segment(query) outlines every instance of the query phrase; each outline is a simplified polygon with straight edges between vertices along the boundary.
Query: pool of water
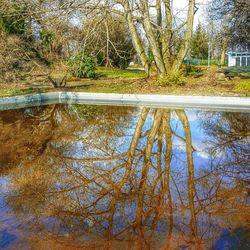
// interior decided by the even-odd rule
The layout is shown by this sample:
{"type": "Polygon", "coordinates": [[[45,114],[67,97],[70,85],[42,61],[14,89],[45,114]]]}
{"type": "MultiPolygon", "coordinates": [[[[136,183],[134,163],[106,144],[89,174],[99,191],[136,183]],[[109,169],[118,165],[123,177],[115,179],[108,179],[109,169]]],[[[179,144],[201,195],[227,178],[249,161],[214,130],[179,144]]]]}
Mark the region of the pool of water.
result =
{"type": "Polygon", "coordinates": [[[124,107],[55,104],[46,106],[4,111],[0,111],[0,248],[7,249],[195,249],[250,249],[250,205],[249,201],[250,183],[250,113],[222,112],[194,110],[176,110],[164,108],[124,107]]]}

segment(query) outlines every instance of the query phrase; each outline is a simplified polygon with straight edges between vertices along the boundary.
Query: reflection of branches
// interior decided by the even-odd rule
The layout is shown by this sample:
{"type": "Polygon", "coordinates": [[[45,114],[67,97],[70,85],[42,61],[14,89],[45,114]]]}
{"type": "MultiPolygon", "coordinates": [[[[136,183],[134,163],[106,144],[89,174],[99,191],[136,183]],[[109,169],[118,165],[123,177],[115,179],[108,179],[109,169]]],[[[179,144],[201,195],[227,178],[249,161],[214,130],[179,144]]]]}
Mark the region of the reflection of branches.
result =
{"type": "Polygon", "coordinates": [[[172,132],[170,123],[171,121],[170,116],[171,116],[170,112],[166,112],[166,114],[163,121],[163,125],[165,132],[166,145],[165,162],[165,167],[164,186],[164,190],[167,194],[168,203],[169,215],[169,229],[166,241],[166,245],[167,249],[171,249],[171,242],[173,226],[174,222],[173,211],[173,207],[171,191],[170,186],[170,177],[171,171],[170,167],[172,156],[172,132]]]}
{"type": "Polygon", "coordinates": [[[141,224],[142,220],[142,213],[143,205],[144,195],[146,184],[149,168],[149,163],[151,158],[151,154],[155,136],[157,132],[160,125],[162,112],[161,110],[157,110],[155,114],[154,121],[148,137],[144,155],[144,159],[142,169],[141,178],[139,184],[138,201],[136,217],[136,223],[137,225],[141,224]]]}
{"type": "Polygon", "coordinates": [[[191,227],[196,241],[197,239],[198,233],[197,229],[197,225],[195,209],[194,202],[194,192],[195,188],[194,183],[194,167],[192,153],[192,144],[190,128],[189,124],[188,119],[184,111],[178,110],[176,112],[178,116],[182,123],[184,129],[186,140],[186,152],[187,156],[188,172],[188,190],[189,200],[189,204],[191,215],[191,227]]]}
{"type": "MultiPolygon", "coordinates": [[[[149,246],[157,227],[161,221],[164,214],[164,201],[168,201],[166,205],[168,209],[169,219],[169,230],[166,245],[170,247],[174,221],[173,212],[173,206],[170,183],[170,167],[172,155],[172,130],[170,126],[170,112],[159,109],[154,111],[152,124],[145,134],[144,128],[145,122],[149,114],[149,109],[144,108],[137,122],[128,150],[122,153],[112,150],[112,153],[105,151],[110,149],[108,144],[102,147],[97,143],[90,141],[89,146],[99,150],[105,156],[80,157],[70,153],[70,147],[66,146],[54,147],[52,142],[48,148],[47,156],[52,157],[54,166],[61,166],[60,169],[52,168],[56,175],[62,182],[59,187],[51,187],[51,189],[46,191],[47,196],[51,197],[57,197],[57,201],[54,205],[55,215],[58,219],[65,214],[72,217],[76,217],[80,216],[89,220],[94,224],[93,230],[100,226],[105,232],[107,239],[111,240],[116,237],[124,237],[124,235],[130,235],[131,230],[135,232],[138,238],[138,243],[140,247],[145,246],[149,246]],[[116,217],[121,205],[130,195],[128,191],[133,194],[137,204],[134,221],[130,221],[130,215],[126,226],[123,210],[120,214],[124,219],[125,226],[118,230],[114,225],[116,217]],[[147,236],[146,225],[146,221],[152,221],[150,236],[147,236]],[[140,175],[139,179],[134,177],[136,168],[140,175]],[[60,203],[67,201],[64,207],[62,210],[60,203]],[[106,219],[108,226],[106,227],[101,226],[106,219]],[[112,167],[106,168],[104,167],[110,164],[112,167]],[[166,151],[162,152],[165,144],[166,151]],[[130,186],[129,191],[124,187],[130,186]],[[153,185],[148,184],[153,180],[153,185]],[[157,145],[156,155],[154,152],[157,145]],[[154,180],[150,177],[156,176],[154,180]],[[164,155],[165,160],[161,161],[164,155]],[[67,154],[63,153],[67,149],[67,154]]],[[[76,130],[79,126],[71,126],[76,130]]],[[[46,158],[42,162],[49,162],[46,158]]],[[[89,138],[85,136],[84,141],[85,141],[89,138]]]]}
{"type": "Polygon", "coordinates": [[[230,177],[236,176],[240,177],[248,175],[250,171],[249,167],[250,153],[250,134],[249,117],[250,117],[248,113],[220,113],[216,112],[205,114],[201,112],[200,114],[207,119],[203,119],[202,126],[204,130],[209,137],[208,144],[210,145],[207,152],[215,158],[213,162],[213,168],[217,171],[219,171],[225,174],[227,172],[230,177]]]}
{"type": "MultiPolygon", "coordinates": [[[[205,232],[209,231],[212,223],[203,223],[202,220],[210,220],[213,215],[229,207],[229,201],[233,207],[234,201],[230,201],[230,192],[234,191],[235,195],[240,193],[241,187],[231,188],[225,185],[222,173],[205,172],[202,176],[195,179],[194,159],[195,155],[192,144],[191,130],[187,115],[183,110],[175,110],[183,129],[185,137],[181,137],[185,145],[185,159],[174,161],[173,157],[176,149],[173,141],[180,138],[179,134],[171,127],[171,110],[157,109],[151,111],[147,108],[143,108],[139,113],[137,121],[132,120],[129,112],[121,111],[120,115],[114,116],[113,112],[98,113],[102,119],[73,117],[66,118],[67,109],[61,109],[61,122],[51,131],[52,136],[48,147],[39,157],[30,162],[28,158],[20,160],[25,169],[19,168],[14,171],[11,177],[13,191],[8,198],[10,204],[17,214],[26,207],[36,216],[43,210],[43,215],[55,223],[55,228],[61,228],[83,246],[89,247],[96,244],[101,245],[103,240],[109,241],[104,247],[110,248],[118,246],[120,241],[127,241],[138,248],[151,248],[158,238],[165,249],[178,248],[180,244],[192,244],[194,239],[197,248],[201,247],[201,237],[206,237],[205,232]],[[120,119],[121,114],[127,119],[120,119]],[[38,205],[42,199],[43,206],[38,205]],[[187,177],[183,170],[187,169],[187,177]],[[184,218],[180,219],[182,213],[184,218]]],[[[60,230],[53,229],[45,224],[43,230],[60,236],[60,230]]],[[[74,244],[73,239],[70,244],[74,244]]]]}
{"type": "Polygon", "coordinates": [[[135,153],[138,142],[141,135],[144,124],[149,111],[149,109],[144,108],[138,121],[137,124],[130,146],[128,153],[128,159],[126,165],[126,171],[123,179],[120,183],[118,188],[122,188],[124,184],[128,181],[131,171],[132,165],[134,158],[135,153]]]}

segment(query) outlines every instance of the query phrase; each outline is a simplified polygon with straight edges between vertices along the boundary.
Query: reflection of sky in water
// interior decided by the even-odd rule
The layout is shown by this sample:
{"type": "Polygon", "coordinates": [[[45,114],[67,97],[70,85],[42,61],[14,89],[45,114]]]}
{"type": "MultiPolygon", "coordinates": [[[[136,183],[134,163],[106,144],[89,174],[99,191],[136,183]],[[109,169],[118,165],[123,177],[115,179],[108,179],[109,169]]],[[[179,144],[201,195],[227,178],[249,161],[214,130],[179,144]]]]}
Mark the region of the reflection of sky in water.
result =
{"type": "MultiPolygon", "coordinates": [[[[193,144],[196,145],[199,150],[205,149],[205,146],[208,144],[202,142],[205,136],[205,134],[201,127],[200,121],[198,120],[196,115],[197,111],[193,110],[186,111],[190,124],[192,136],[193,144]]],[[[124,151],[128,149],[131,138],[133,135],[137,122],[139,118],[140,112],[135,112],[137,113],[134,113],[130,120],[131,127],[127,128],[128,129],[124,128],[125,135],[119,138],[115,138],[116,143],[118,143],[116,146],[117,151],[118,149],[124,151]],[[120,143],[122,144],[122,148],[117,147],[120,143]]],[[[179,135],[183,137],[184,137],[184,132],[180,122],[179,121],[176,116],[175,113],[172,113],[171,120],[171,125],[175,132],[179,135]]],[[[78,142],[74,144],[74,149],[72,148],[71,154],[75,154],[74,155],[76,158],[79,153],[79,157],[82,157],[82,142],[78,142]]],[[[144,132],[145,131],[151,128],[152,123],[153,119],[152,114],[149,114],[143,128],[144,132]]],[[[178,146],[182,147],[186,144],[183,143],[179,143],[182,141],[180,139],[176,138],[176,147],[178,146]]],[[[83,135],[78,139],[84,139],[84,134],[85,136],[87,132],[88,134],[88,129],[86,130],[84,130],[84,128],[82,133],[79,134],[83,135]]],[[[96,138],[95,139],[99,140],[102,138],[96,138]]],[[[185,150],[184,147],[183,150],[185,150]]]]}
{"type": "Polygon", "coordinates": [[[9,210],[9,209],[6,203],[5,198],[6,195],[9,187],[8,188],[9,178],[7,177],[0,177],[0,249],[5,248],[12,244],[17,238],[17,236],[9,231],[9,228],[14,227],[18,224],[18,221],[12,216],[8,214],[9,210]]]}
{"type": "MultiPolygon", "coordinates": [[[[187,110],[186,113],[190,124],[190,128],[192,137],[192,144],[195,150],[193,157],[195,168],[198,169],[201,167],[206,167],[209,162],[209,155],[207,150],[210,146],[206,140],[207,138],[205,131],[202,128],[200,118],[197,114],[198,111],[194,110],[187,110]]],[[[113,140],[113,149],[117,152],[126,152],[129,148],[136,125],[140,115],[140,109],[137,113],[136,111],[131,118],[130,123],[131,126],[128,128],[124,128],[124,135],[118,138],[116,136],[113,140]]],[[[105,155],[102,150],[99,150],[87,144],[85,144],[79,137],[79,141],[70,146],[67,151],[63,151],[66,156],[72,156],[78,159],[99,155],[105,155]]],[[[173,143],[173,152],[176,162],[182,163],[182,165],[186,165],[186,146],[184,141],[176,136],[174,136],[173,143]]],[[[174,132],[178,135],[184,138],[185,137],[182,125],[177,116],[173,111],[171,114],[171,126],[174,132]]],[[[153,120],[153,116],[151,112],[148,116],[143,128],[143,132],[151,128],[153,120]]],[[[80,134],[83,139],[88,133],[88,129],[84,130],[80,134]]],[[[145,136],[144,138],[140,140],[140,143],[145,144],[147,139],[145,136]]],[[[101,142],[102,138],[100,137],[97,142],[101,142]]],[[[153,147],[153,151],[157,151],[156,147],[153,147]]],[[[59,145],[53,145],[56,147],[59,145]]],[[[163,146],[165,150],[165,145],[163,145],[163,146]]]]}
{"type": "MultiPolygon", "coordinates": [[[[61,172],[67,163],[76,169],[80,169],[88,177],[92,176],[91,170],[85,168],[87,167],[80,160],[84,158],[99,157],[107,157],[128,151],[140,114],[141,109],[135,109],[127,121],[121,122],[118,131],[110,131],[115,134],[107,139],[106,131],[99,131],[96,137],[93,131],[93,125],[87,126],[83,126],[74,132],[74,137],[69,139],[62,137],[50,142],[50,147],[57,150],[65,159],[58,165],[61,172]],[[73,156],[73,160],[66,159],[73,156]]],[[[195,150],[193,155],[195,178],[201,177],[201,170],[209,170],[211,159],[208,150],[211,146],[208,142],[209,137],[203,129],[201,117],[196,110],[187,110],[186,113],[190,125],[190,129],[192,137],[192,144],[195,150]]],[[[171,164],[172,178],[176,178],[177,184],[181,184],[179,190],[182,194],[187,191],[186,185],[187,179],[186,143],[177,136],[185,138],[183,127],[176,114],[172,111],[171,118],[171,127],[175,135],[172,143],[173,149],[173,156],[171,164]]],[[[0,180],[0,248],[6,247],[18,238],[14,232],[21,223],[19,219],[7,205],[4,198],[10,190],[8,186],[9,180],[9,176],[2,176],[0,180]]],[[[68,235],[71,231],[84,230],[94,225],[94,221],[89,218],[80,222],[78,217],[71,216],[69,220],[65,219],[64,225],[55,214],[38,218],[40,223],[48,229],[62,236],[68,235]],[[56,229],[52,228],[57,224],[56,229]]],[[[129,222],[135,220],[135,215],[137,207],[137,202],[135,196],[130,199],[125,198],[120,200],[116,203],[116,210],[114,214],[114,225],[112,232],[117,233],[130,225],[129,222]]],[[[231,235],[226,229],[221,234],[214,246],[218,249],[229,246],[239,236],[231,235]]],[[[98,169],[110,170],[126,160],[126,155],[118,159],[107,161],[95,160],[95,167],[98,169]]],[[[174,211],[175,221],[176,225],[180,225],[184,222],[188,224],[190,217],[189,212],[179,210],[174,211]]],[[[168,222],[167,218],[162,218],[155,229],[159,236],[165,237],[168,222]]],[[[95,207],[101,211],[109,209],[110,203],[110,197],[107,197],[95,207]]],[[[152,127],[153,119],[153,112],[151,111],[147,118],[143,128],[142,134],[152,127]]],[[[54,191],[61,191],[65,186],[66,179],[58,179],[54,184],[54,191]]],[[[208,215],[203,215],[196,220],[199,227],[206,227],[208,223],[208,215]]],[[[219,224],[223,222],[222,218],[212,218],[209,222],[212,227],[217,227],[218,235],[220,231],[219,224]]],[[[104,231],[110,226],[106,219],[95,228],[95,232],[104,231]]],[[[170,179],[173,202],[177,204],[178,199],[178,195],[175,191],[175,187],[170,179]]],[[[147,136],[144,136],[139,142],[137,149],[144,150],[147,142],[147,136]]],[[[152,153],[152,163],[156,166],[156,161],[157,143],[154,143],[152,153]]],[[[83,190],[68,193],[72,199],[77,201],[78,197],[78,195],[82,195],[83,190]]],[[[152,183],[155,178],[155,169],[150,168],[148,180],[152,183]]],[[[143,158],[138,164],[139,169],[133,174],[140,179],[143,158]]],[[[201,193],[199,198],[203,198],[207,195],[202,193],[202,187],[197,185],[197,191],[201,193]]],[[[25,117],[32,113],[32,109],[27,109],[24,111],[25,117]]],[[[96,198],[94,194],[89,197],[89,202],[95,202],[96,198]]],[[[153,222],[153,217],[149,217],[146,222],[150,226],[153,222]]],[[[215,156],[223,161],[223,152],[215,156]]],[[[117,171],[121,176],[124,175],[125,169],[117,171]]],[[[49,163],[58,164],[56,160],[52,158],[49,163]]],[[[57,112],[57,121],[63,121],[57,112]]],[[[91,183],[88,188],[95,188],[95,184],[91,183]]],[[[84,201],[78,201],[79,205],[84,206],[84,201]]],[[[191,233],[188,229],[183,230],[184,233],[191,233]]],[[[166,146],[163,142],[163,153],[166,146]]]]}

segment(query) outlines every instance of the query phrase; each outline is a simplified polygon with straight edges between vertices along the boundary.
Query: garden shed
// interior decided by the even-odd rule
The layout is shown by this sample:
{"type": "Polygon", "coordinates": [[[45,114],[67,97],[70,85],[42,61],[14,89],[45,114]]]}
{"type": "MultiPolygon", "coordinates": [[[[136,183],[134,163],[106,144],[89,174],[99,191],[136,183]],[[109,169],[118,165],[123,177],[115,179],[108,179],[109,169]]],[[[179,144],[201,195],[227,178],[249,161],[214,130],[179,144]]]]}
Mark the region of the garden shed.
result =
{"type": "Polygon", "coordinates": [[[242,67],[250,66],[250,52],[229,52],[227,53],[228,57],[228,66],[231,67],[233,66],[242,67]]]}

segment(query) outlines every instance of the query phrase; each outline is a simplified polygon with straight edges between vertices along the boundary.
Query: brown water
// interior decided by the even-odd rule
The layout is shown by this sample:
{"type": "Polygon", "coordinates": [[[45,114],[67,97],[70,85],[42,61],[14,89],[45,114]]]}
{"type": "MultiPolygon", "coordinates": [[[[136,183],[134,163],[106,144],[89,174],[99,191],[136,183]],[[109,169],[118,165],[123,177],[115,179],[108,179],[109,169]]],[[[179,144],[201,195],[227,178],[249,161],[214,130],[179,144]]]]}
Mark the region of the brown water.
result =
{"type": "Polygon", "coordinates": [[[250,249],[249,211],[250,175],[250,113],[210,112],[201,111],[94,106],[78,105],[53,105],[0,112],[0,248],[7,249],[186,249],[250,249]]]}

